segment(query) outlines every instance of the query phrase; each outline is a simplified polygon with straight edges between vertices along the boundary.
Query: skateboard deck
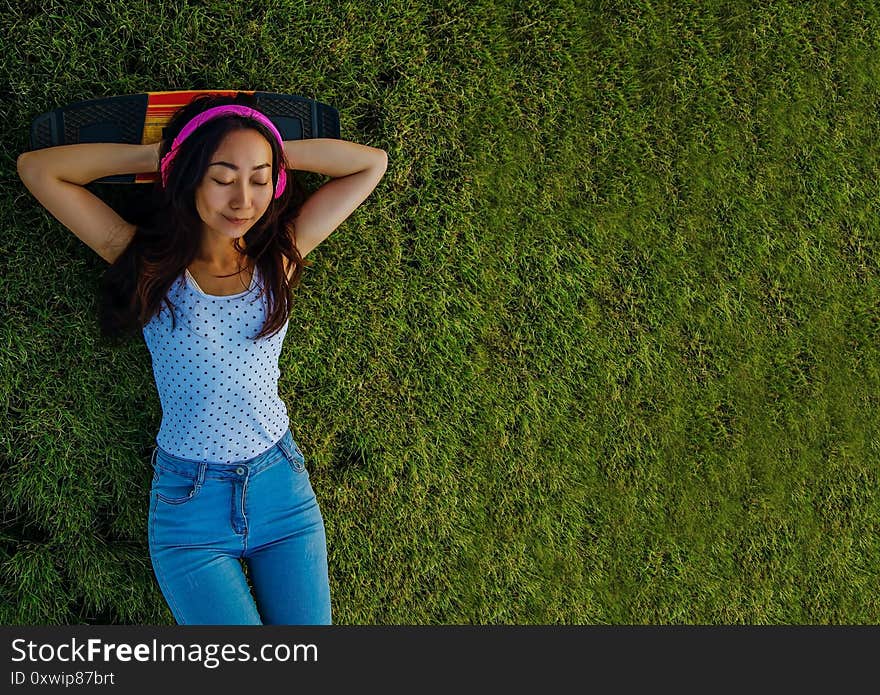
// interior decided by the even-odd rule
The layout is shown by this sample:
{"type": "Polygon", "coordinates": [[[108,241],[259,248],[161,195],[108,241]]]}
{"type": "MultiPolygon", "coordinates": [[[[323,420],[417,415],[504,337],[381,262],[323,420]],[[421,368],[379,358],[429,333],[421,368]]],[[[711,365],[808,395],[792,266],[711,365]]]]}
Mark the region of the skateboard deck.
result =
{"type": "MultiPolygon", "coordinates": [[[[339,118],[337,110],[333,107],[309,98],[281,93],[240,90],[190,90],[153,92],[101,98],[77,102],[39,115],[31,122],[31,150],[61,145],[91,142],[104,142],[130,144],[152,144],[164,138],[164,129],[174,112],[198,95],[205,94],[234,96],[240,92],[253,95],[257,107],[270,118],[285,140],[316,138],[340,138],[339,118]]],[[[158,173],[138,173],[113,176],[97,179],[96,183],[151,183],[158,179],[158,173]]]]}

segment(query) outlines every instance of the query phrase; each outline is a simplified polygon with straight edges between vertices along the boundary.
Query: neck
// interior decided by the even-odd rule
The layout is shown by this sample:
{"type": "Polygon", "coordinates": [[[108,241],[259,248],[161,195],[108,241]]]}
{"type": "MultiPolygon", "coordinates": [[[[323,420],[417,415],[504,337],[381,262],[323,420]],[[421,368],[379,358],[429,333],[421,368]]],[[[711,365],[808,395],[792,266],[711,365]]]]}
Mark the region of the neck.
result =
{"type": "Polygon", "coordinates": [[[238,259],[230,259],[222,262],[215,260],[205,260],[196,258],[191,264],[208,272],[214,274],[229,274],[235,272],[240,272],[244,270],[248,267],[248,263],[244,258],[238,259]]]}

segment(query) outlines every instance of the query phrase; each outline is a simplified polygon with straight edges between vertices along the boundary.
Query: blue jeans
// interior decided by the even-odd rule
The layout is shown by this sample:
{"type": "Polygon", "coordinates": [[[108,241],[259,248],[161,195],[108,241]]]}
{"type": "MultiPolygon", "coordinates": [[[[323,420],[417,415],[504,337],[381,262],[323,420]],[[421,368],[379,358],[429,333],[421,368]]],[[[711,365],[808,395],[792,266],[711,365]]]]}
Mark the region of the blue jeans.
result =
{"type": "Polygon", "coordinates": [[[331,624],[331,613],[325,528],[305,464],[304,457],[289,431],[267,451],[252,459],[235,463],[200,462],[178,458],[156,447],[153,454],[148,536],[151,561],[160,588],[178,624],[240,625],[245,624],[331,624]],[[246,562],[253,587],[252,595],[241,562],[246,562]]]}

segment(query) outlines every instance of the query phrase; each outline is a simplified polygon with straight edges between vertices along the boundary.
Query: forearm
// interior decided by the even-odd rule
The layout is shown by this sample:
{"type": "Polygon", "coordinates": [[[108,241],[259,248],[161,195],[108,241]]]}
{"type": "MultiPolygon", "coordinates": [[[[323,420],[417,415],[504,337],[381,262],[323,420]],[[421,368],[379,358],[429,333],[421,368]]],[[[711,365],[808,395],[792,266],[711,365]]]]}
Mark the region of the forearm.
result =
{"type": "Polygon", "coordinates": [[[313,138],[298,140],[289,140],[282,142],[289,169],[313,172],[337,178],[356,173],[381,164],[387,164],[387,155],[383,150],[348,141],[330,138],[313,138]]]}
{"type": "Polygon", "coordinates": [[[114,143],[80,143],[78,144],[57,146],[27,152],[22,155],[20,165],[22,169],[43,175],[50,174],[61,180],[83,185],[104,177],[123,174],[155,172],[158,170],[158,144],[137,145],[114,143]]]}

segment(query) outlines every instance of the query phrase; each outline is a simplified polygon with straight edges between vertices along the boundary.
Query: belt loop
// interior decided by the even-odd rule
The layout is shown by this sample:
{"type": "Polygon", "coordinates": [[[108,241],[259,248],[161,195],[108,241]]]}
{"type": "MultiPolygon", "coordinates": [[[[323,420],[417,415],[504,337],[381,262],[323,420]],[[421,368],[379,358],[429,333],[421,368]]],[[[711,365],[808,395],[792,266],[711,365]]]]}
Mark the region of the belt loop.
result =
{"type": "Polygon", "coordinates": [[[151,467],[155,467],[155,462],[158,450],[158,446],[153,448],[155,449],[154,450],[151,457],[151,467]]]}
{"type": "Polygon", "coordinates": [[[199,464],[198,476],[197,474],[196,487],[201,487],[204,481],[205,476],[206,472],[206,469],[208,465],[205,461],[199,464]]]}
{"type": "Polygon", "coordinates": [[[286,457],[290,458],[290,454],[289,447],[287,443],[288,434],[290,433],[289,428],[287,431],[278,442],[278,445],[286,457]]]}

